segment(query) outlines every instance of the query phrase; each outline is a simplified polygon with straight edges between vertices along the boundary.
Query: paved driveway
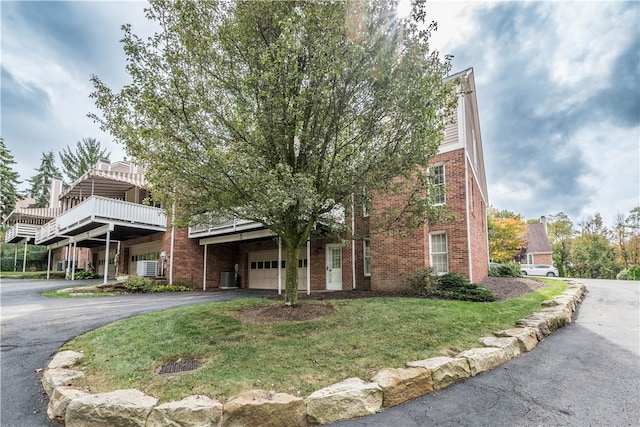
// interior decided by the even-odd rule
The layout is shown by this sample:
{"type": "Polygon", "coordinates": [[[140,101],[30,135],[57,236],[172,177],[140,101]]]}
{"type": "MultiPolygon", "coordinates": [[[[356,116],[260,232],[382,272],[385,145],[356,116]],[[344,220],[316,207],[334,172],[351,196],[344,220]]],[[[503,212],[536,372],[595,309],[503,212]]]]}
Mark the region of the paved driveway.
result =
{"type": "Polygon", "coordinates": [[[540,343],[536,349],[493,370],[438,392],[419,398],[400,406],[386,410],[377,415],[335,424],[341,427],[485,426],[640,426],[640,283],[627,281],[582,280],[589,292],[580,306],[572,324],[560,330],[540,343]]]}
{"type": "MultiPolygon", "coordinates": [[[[10,427],[50,426],[55,425],[47,420],[46,413],[47,400],[40,383],[41,374],[34,371],[42,368],[62,344],[80,334],[116,320],[147,312],[160,311],[169,308],[193,304],[234,299],[254,295],[265,295],[265,292],[242,290],[191,292],[169,294],[132,295],[98,298],[66,299],[49,299],[39,295],[43,291],[72,285],[70,281],[35,281],[2,279],[0,286],[0,296],[1,356],[0,360],[1,380],[1,396],[0,425],[10,427]]],[[[78,284],[88,282],[74,282],[78,284]]]]}

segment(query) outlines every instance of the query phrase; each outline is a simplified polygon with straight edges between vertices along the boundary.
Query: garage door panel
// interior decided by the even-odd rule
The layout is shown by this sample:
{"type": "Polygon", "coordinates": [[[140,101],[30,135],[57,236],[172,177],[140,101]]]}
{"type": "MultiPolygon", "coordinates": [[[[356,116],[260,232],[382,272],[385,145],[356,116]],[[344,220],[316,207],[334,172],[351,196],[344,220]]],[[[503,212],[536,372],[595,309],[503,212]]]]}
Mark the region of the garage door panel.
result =
{"type": "MultiPolygon", "coordinates": [[[[253,252],[249,253],[249,288],[262,289],[278,289],[278,272],[280,271],[282,275],[282,286],[285,287],[286,263],[283,259],[278,266],[278,250],[270,251],[253,252]]],[[[298,271],[298,290],[306,290],[306,285],[307,261],[304,252],[301,250],[299,267],[302,266],[298,271]]]]}

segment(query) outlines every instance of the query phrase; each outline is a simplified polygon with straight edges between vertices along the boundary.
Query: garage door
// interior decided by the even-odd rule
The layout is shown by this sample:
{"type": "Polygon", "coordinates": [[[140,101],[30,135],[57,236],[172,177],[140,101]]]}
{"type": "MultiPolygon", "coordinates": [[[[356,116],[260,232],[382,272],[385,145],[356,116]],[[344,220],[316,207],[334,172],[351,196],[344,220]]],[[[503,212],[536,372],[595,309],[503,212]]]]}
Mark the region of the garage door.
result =
{"type": "MultiPolygon", "coordinates": [[[[279,267],[278,262],[278,250],[273,251],[267,251],[253,252],[249,253],[249,287],[259,289],[278,289],[278,272],[282,273],[282,287],[285,287],[286,262],[283,258],[279,267]]],[[[298,290],[306,290],[307,264],[306,251],[302,250],[299,255],[298,286],[298,290]]]]}

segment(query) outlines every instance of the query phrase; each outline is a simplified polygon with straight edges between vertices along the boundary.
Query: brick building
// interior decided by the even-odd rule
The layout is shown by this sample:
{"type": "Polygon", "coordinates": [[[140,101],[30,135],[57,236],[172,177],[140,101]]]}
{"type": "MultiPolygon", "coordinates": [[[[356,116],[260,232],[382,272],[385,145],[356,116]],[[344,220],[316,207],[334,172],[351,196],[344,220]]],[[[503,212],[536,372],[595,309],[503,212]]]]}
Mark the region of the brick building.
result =
{"type": "MultiPolygon", "coordinates": [[[[203,289],[231,287],[274,289],[284,286],[284,252],[274,235],[260,223],[230,218],[217,218],[205,224],[182,229],[173,227],[164,210],[154,205],[146,188],[143,169],[128,161],[110,163],[102,161],[62,192],[55,192],[50,207],[60,210],[53,218],[28,229],[34,243],[48,246],[52,266],[79,247],[91,249],[92,268],[106,280],[120,274],[164,275],[171,283],[188,283],[203,289]]],[[[486,216],[487,192],[473,71],[469,69],[450,77],[461,79],[463,87],[454,119],[447,125],[445,139],[429,167],[444,190],[436,202],[446,205],[453,221],[406,231],[401,235],[391,232],[371,235],[345,244],[327,240],[311,241],[299,253],[299,290],[337,290],[363,288],[394,290],[402,289],[405,277],[417,269],[432,266],[440,273],[458,272],[477,282],[486,277],[488,270],[488,249],[486,216]]],[[[373,200],[374,207],[383,207],[392,197],[380,197],[373,200]]],[[[22,240],[17,223],[9,224],[16,229],[10,235],[22,240]]]]}

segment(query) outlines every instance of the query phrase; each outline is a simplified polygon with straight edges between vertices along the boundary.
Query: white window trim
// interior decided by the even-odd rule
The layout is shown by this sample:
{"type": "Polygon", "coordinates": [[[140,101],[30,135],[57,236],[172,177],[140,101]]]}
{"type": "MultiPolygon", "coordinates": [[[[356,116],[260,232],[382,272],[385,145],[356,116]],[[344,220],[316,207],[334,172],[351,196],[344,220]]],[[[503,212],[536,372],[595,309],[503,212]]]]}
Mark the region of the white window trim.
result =
{"type": "Polygon", "coordinates": [[[371,265],[370,244],[370,240],[364,240],[363,243],[363,268],[364,276],[367,277],[371,277],[371,265]],[[369,245],[369,255],[367,255],[367,242],[369,245]],[[369,270],[367,273],[367,258],[368,260],[368,264],[369,270]]]}
{"type": "Polygon", "coordinates": [[[429,234],[429,246],[430,266],[434,269],[434,255],[439,255],[446,254],[446,271],[436,273],[439,275],[444,275],[449,273],[448,245],[448,236],[446,232],[442,231],[440,232],[434,232],[429,234]],[[438,235],[444,235],[446,240],[445,242],[446,246],[446,252],[433,252],[433,236],[438,235]]]}
{"type": "Polygon", "coordinates": [[[429,173],[431,173],[431,169],[434,168],[438,167],[442,167],[442,176],[443,180],[442,184],[437,184],[438,186],[442,186],[443,189],[444,201],[439,203],[434,203],[434,206],[441,206],[446,205],[447,200],[446,181],[446,165],[443,163],[437,163],[439,164],[434,164],[429,166],[429,173]]]}

